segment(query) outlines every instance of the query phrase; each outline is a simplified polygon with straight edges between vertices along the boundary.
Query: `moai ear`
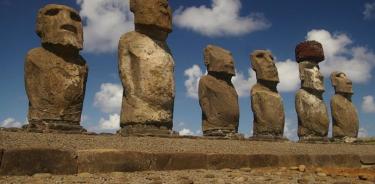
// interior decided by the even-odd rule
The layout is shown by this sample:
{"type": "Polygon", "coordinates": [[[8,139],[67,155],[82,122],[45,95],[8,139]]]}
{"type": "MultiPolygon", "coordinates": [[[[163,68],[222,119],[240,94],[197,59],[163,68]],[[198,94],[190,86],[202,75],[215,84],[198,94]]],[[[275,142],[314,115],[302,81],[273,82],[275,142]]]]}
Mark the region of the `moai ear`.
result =
{"type": "Polygon", "coordinates": [[[305,67],[304,63],[300,63],[298,64],[299,66],[299,76],[301,81],[303,81],[305,78],[304,71],[305,67]]]}

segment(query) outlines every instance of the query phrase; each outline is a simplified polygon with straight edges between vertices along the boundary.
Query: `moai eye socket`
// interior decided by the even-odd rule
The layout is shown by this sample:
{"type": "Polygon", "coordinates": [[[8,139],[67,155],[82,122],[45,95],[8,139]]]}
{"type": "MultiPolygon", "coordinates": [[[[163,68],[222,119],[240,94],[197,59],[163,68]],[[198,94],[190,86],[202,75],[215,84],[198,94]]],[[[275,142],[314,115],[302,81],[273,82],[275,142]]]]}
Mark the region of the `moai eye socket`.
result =
{"type": "Polygon", "coordinates": [[[78,22],[81,22],[81,18],[80,17],[77,13],[73,12],[71,12],[70,15],[71,19],[78,22]]]}
{"type": "Polygon", "coordinates": [[[260,53],[255,56],[258,58],[263,58],[264,57],[264,53],[260,53]]]}
{"type": "Polygon", "coordinates": [[[54,9],[47,10],[45,13],[45,15],[52,16],[57,15],[60,11],[60,9],[58,9],[54,8],[54,9]]]}

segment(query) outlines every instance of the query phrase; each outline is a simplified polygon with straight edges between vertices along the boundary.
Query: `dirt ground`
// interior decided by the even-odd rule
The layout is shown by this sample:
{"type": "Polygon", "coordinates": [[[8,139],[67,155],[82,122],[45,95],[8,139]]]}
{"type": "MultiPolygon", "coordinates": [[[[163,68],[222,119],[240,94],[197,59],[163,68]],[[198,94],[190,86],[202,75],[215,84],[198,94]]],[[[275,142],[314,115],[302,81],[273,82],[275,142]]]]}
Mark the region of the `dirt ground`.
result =
{"type": "Polygon", "coordinates": [[[303,172],[293,167],[287,168],[283,168],[264,168],[256,169],[244,168],[236,170],[229,169],[215,170],[195,170],[173,171],[153,171],[126,173],[117,172],[102,174],[97,174],[81,173],[77,175],[62,175],[36,174],[32,176],[0,176],[0,183],[14,184],[23,183],[94,183],[93,184],[99,183],[138,184],[225,184],[248,183],[261,184],[265,183],[276,184],[320,184],[324,183],[335,184],[371,184],[375,183],[375,169],[356,169],[334,168],[306,168],[303,172]]]}

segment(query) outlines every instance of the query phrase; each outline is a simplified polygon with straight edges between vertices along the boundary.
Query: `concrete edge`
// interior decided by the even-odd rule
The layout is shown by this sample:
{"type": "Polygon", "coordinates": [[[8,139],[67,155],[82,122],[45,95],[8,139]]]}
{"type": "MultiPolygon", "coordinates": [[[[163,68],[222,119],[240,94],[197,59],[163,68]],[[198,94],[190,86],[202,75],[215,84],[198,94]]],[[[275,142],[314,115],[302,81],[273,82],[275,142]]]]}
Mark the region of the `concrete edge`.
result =
{"type": "Polygon", "coordinates": [[[139,152],[130,151],[115,149],[99,149],[71,151],[45,148],[32,148],[30,149],[20,149],[0,150],[0,175],[31,175],[37,173],[66,174],[74,174],[86,172],[91,173],[128,172],[154,170],[175,170],[198,169],[221,169],[226,168],[237,169],[247,167],[253,168],[266,167],[285,167],[301,165],[323,167],[340,167],[359,168],[364,163],[372,164],[375,163],[375,153],[367,155],[345,154],[323,154],[319,155],[297,154],[282,155],[272,154],[243,154],[191,153],[161,153],[139,152]]]}

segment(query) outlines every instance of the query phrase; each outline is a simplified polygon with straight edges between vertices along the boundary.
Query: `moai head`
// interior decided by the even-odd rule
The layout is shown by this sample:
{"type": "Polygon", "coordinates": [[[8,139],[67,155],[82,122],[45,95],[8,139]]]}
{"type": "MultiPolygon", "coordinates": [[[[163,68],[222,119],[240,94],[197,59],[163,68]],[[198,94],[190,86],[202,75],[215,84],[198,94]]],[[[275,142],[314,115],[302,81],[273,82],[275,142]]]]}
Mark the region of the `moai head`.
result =
{"type": "Polygon", "coordinates": [[[296,61],[299,63],[304,61],[308,61],[317,63],[322,62],[325,58],[322,45],[319,42],[315,41],[304,41],[297,45],[295,51],[296,61]]]}
{"type": "Polygon", "coordinates": [[[342,93],[349,94],[353,94],[352,85],[352,81],[347,77],[345,73],[341,72],[333,72],[331,75],[331,81],[332,85],[334,88],[336,93],[342,93]]]}
{"type": "Polygon", "coordinates": [[[130,0],[130,10],[134,13],[135,21],[134,19],[136,29],[146,29],[153,34],[162,34],[163,37],[167,37],[168,33],[172,32],[172,10],[168,3],[168,0],[130,0]]]}
{"type": "Polygon", "coordinates": [[[83,46],[83,29],[81,19],[77,11],[65,5],[49,4],[39,10],[37,17],[36,30],[37,35],[42,39],[42,43],[56,44],[66,46],[70,46],[78,50],[82,50],[83,46]]]}
{"type": "Polygon", "coordinates": [[[252,68],[256,73],[256,75],[257,79],[275,82],[279,82],[278,72],[271,52],[267,50],[255,50],[251,55],[251,60],[252,68]]]}
{"type": "Polygon", "coordinates": [[[230,51],[224,49],[213,45],[208,45],[204,50],[204,62],[207,68],[208,72],[212,72],[223,73],[227,74],[231,76],[235,76],[234,61],[234,60],[230,51]]]}
{"type": "Polygon", "coordinates": [[[300,77],[301,82],[302,80],[302,87],[312,89],[318,91],[324,91],[324,78],[322,74],[321,74],[319,70],[319,65],[318,67],[317,63],[307,62],[309,61],[304,61],[299,63],[300,77]]]}

